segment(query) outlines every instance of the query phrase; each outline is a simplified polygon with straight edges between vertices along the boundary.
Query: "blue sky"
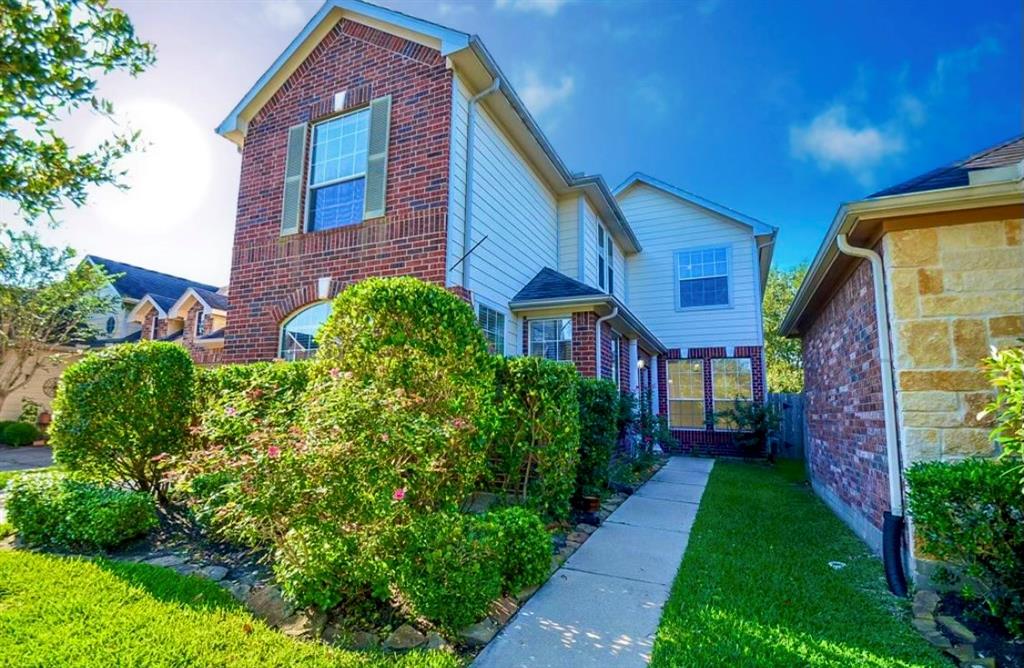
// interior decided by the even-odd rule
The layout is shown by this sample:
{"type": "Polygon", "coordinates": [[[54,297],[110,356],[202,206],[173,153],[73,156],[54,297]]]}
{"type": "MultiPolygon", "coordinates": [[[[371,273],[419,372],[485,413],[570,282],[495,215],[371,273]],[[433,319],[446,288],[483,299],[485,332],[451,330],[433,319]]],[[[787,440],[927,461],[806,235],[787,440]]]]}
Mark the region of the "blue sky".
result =
{"type": "MultiPolygon", "coordinates": [[[[394,0],[383,4],[481,36],[571,169],[603,174],[612,187],[638,169],[781,228],[775,262],[788,266],[812,257],[838,205],[1022,132],[1021,7],[1016,0],[973,2],[781,2],[725,0],[664,1],[460,0],[394,0]]],[[[82,211],[69,211],[51,238],[89,252],[222,284],[228,277],[239,161],[233,145],[213,133],[213,128],[319,7],[319,2],[190,2],[114,2],[129,11],[141,36],[158,43],[159,63],[136,80],[113,76],[101,88],[151,142],[151,150],[128,165],[130,192],[104,190],[82,211]]],[[[103,134],[94,119],[72,118],[68,132],[86,142],[103,134]]]]}

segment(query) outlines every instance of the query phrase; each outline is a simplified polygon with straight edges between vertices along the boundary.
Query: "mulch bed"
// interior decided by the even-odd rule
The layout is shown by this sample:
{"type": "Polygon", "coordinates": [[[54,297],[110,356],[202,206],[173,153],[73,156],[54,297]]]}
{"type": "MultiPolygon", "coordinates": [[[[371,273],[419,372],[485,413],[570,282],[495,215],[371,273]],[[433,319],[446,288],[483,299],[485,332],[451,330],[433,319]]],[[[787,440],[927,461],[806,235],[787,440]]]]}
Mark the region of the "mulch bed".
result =
{"type": "Polygon", "coordinates": [[[952,616],[970,629],[978,637],[974,646],[979,655],[995,658],[998,668],[1011,667],[1024,668],[1024,639],[1013,639],[999,619],[993,617],[987,613],[982,604],[965,601],[960,595],[954,592],[948,592],[941,596],[938,610],[939,614],[952,616]]]}

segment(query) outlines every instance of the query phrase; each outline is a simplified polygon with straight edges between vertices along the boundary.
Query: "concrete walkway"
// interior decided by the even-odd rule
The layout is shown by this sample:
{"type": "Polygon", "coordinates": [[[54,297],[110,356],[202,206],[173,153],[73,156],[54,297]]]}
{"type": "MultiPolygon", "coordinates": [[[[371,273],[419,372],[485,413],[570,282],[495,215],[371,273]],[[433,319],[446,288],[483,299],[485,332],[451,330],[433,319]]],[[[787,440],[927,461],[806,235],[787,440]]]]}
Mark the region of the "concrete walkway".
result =
{"type": "Polygon", "coordinates": [[[53,465],[53,460],[51,448],[47,446],[28,446],[17,448],[13,448],[5,446],[0,446],[0,471],[12,471],[47,467],[53,465]]]}
{"type": "Polygon", "coordinates": [[[618,667],[646,666],[662,611],[686,545],[714,460],[674,456],[655,476],[626,500],[527,603],[472,664],[475,668],[618,667]]]}

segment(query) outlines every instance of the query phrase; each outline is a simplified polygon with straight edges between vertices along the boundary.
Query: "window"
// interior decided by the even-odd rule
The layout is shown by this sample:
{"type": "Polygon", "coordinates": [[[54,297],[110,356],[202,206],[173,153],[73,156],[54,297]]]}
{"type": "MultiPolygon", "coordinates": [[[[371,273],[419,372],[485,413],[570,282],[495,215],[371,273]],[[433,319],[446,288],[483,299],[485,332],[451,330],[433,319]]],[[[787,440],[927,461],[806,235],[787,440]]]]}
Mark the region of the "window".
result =
{"type": "Polygon", "coordinates": [[[607,277],[608,292],[609,294],[613,293],[614,287],[614,250],[612,238],[610,235],[606,235],[607,267],[607,277]]]}
{"type": "Polygon", "coordinates": [[[621,346],[621,338],[617,336],[613,336],[611,339],[611,345],[612,353],[611,357],[612,367],[612,379],[618,387],[620,384],[621,346]]]}
{"type": "Polygon", "coordinates": [[[308,230],[322,230],[354,224],[362,221],[366,178],[369,114],[369,108],[357,112],[330,119],[314,126],[313,132],[310,171],[309,210],[308,230]]]}
{"type": "MultiPolygon", "coordinates": [[[[752,383],[752,367],[750,358],[728,358],[724,359],[713,359],[712,364],[714,410],[716,414],[732,409],[737,401],[749,402],[753,400],[752,383]]],[[[735,426],[729,419],[720,417],[716,419],[716,428],[731,428],[735,426]]]]}
{"type": "Polygon", "coordinates": [[[480,304],[478,308],[478,321],[489,344],[490,349],[492,353],[504,355],[505,351],[505,318],[504,314],[485,305],[480,304]]]}
{"type": "Polygon", "coordinates": [[[155,312],[153,318],[151,325],[150,337],[153,341],[157,339],[158,327],[158,316],[155,312]]]}
{"type": "Polygon", "coordinates": [[[533,356],[544,357],[548,359],[560,361],[572,361],[572,322],[570,318],[556,318],[552,319],[537,320],[529,322],[529,354],[533,356]]]}
{"type": "Polygon", "coordinates": [[[598,274],[598,284],[601,289],[606,289],[609,294],[613,293],[614,275],[613,265],[614,251],[613,241],[611,235],[606,232],[602,226],[598,225],[597,230],[598,274]]]}
{"type": "Polygon", "coordinates": [[[288,361],[309,358],[319,347],[314,338],[317,331],[331,313],[331,302],[322,302],[310,306],[292,316],[282,327],[279,356],[288,361]]]}
{"type": "Polygon", "coordinates": [[[605,289],[605,275],[607,263],[607,259],[605,254],[606,245],[604,228],[599,225],[597,227],[597,242],[598,264],[598,284],[601,289],[605,289]]]}
{"type": "Polygon", "coordinates": [[[682,251],[676,253],[678,290],[678,308],[693,308],[729,305],[728,266],[728,250],[723,248],[682,251]]]}
{"type": "Polygon", "coordinates": [[[204,311],[199,311],[196,315],[195,326],[195,330],[194,337],[198,338],[202,337],[206,332],[205,325],[204,311]]]}
{"type": "Polygon", "coordinates": [[[699,360],[671,360],[667,362],[667,374],[669,413],[669,426],[679,428],[704,428],[706,424],[704,393],[704,361],[699,360]]]}

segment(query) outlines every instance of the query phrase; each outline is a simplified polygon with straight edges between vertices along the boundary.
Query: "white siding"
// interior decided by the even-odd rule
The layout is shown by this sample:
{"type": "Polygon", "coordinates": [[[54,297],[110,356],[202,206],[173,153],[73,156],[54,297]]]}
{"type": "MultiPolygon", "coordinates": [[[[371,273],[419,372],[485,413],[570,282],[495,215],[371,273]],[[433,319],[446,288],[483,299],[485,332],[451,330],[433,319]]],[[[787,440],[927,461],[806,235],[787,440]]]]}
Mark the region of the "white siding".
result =
{"type": "Polygon", "coordinates": [[[562,198],[558,204],[558,262],[557,271],[578,280],[578,264],[579,196],[562,198]]]}
{"type": "Polygon", "coordinates": [[[594,287],[600,287],[598,281],[597,227],[600,219],[589,203],[584,198],[584,242],[583,246],[584,254],[584,275],[583,282],[594,287]]]}
{"type": "Polygon", "coordinates": [[[626,266],[627,261],[621,248],[616,241],[614,247],[613,270],[614,274],[613,295],[625,304],[627,300],[626,289],[626,275],[627,271],[626,266]]]}
{"type": "MultiPolygon", "coordinates": [[[[487,237],[473,252],[469,290],[477,297],[506,313],[506,353],[515,355],[521,351],[521,323],[512,319],[508,309],[509,300],[543,268],[558,266],[558,207],[554,196],[481,104],[477,109],[475,128],[472,245],[487,237]]],[[[465,117],[468,98],[463,84],[456,77],[455,114],[450,201],[455,202],[449,225],[449,268],[462,253],[462,195],[465,185],[465,117]]],[[[461,285],[461,267],[449,274],[449,283],[461,285]]]]}
{"type": "Polygon", "coordinates": [[[669,194],[639,183],[618,195],[619,202],[643,248],[642,252],[627,258],[629,282],[629,307],[669,349],[725,345],[729,352],[737,345],[762,345],[763,338],[760,326],[757,276],[754,257],[756,247],[752,231],[746,227],[718,216],[669,194]],[[678,249],[727,246],[731,253],[730,291],[732,304],[726,308],[684,311],[676,309],[677,289],[675,283],[675,254],[678,249]]]}

